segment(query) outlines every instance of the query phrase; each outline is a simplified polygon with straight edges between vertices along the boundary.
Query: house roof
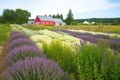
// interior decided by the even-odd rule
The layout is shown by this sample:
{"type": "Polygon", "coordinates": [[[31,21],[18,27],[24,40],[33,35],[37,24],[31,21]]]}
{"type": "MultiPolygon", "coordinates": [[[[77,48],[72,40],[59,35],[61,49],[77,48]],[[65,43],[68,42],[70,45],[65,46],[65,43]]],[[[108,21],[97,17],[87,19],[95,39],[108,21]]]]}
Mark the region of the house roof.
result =
{"type": "Polygon", "coordinates": [[[38,15],[38,17],[40,20],[47,21],[54,21],[52,17],[50,16],[44,16],[38,15]]]}
{"type": "Polygon", "coordinates": [[[55,22],[63,23],[63,21],[62,20],[57,18],[53,18],[55,22]]]}

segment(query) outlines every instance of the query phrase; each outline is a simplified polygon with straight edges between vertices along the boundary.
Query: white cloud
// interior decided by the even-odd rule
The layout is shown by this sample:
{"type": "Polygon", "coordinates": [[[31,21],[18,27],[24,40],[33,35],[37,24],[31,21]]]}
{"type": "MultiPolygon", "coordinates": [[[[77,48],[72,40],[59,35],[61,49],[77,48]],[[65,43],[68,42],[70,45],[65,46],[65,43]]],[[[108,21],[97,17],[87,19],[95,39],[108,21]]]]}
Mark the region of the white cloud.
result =
{"type": "Polygon", "coordinates": [[[51,14],[55,14],[60,13],[64,15],[65,17],[67,14],[69,9],[72,9],[73,13],[73,14],[86,13],[98,10],[110,9],[111,8],[120,7],[120,3],[110,3],[109,0],[48,0],[50,1],[46,0],[36,0],[32,1],[28,0],[23,0],[17,1],[15,0],[11,0],[11,2],[6,2],[4,0],[4,3],[0,3],[0,10],[6,8],[12,8],[10,9],[21,8],[26,9],[32,13],[32,17],[36,17],[35,16],[40,14],[41,15],[47,14],[47,15],[51,14]],[[13,1],[13,4],[12,2],[13,1]]]}
{"type": "Polygon", "coordinates": [[[37,11],[37,9],[40,10],[37,14],[44,14],[42,15],[47,14],[53,14],[60,13],[64,14],[65,17],[66,15],[67,14],[69,9],[72,9],[73,13],[76,14],[81,13],[85,13],[94,11],[99,10],[109,9],[111,8],[120,7],[120,3],[111,3],[107,1],[109,0],[62,0],[58,1],[56,0],[52,0],[48,2],[48,0],[44,0],[46,1],[43,1],[43,3],[39,4],[40,3],[36,4],[41,6],[40,7],[36,9],[36,7],[33,8],[37,11]]]}

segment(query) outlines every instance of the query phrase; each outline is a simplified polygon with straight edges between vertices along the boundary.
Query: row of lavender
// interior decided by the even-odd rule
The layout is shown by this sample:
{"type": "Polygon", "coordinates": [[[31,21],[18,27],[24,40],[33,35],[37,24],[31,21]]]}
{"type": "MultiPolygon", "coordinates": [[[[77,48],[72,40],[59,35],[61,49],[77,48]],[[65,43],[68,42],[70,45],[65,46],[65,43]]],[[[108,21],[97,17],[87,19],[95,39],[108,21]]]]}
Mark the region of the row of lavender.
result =
{"type": "Polygon", "coordinates": [[[116,52],[119,52],[120,48],[120,38],[111,38],[110,36],[99,34],[93,35],[89,33],[83,33],[71,31],[65,30],[63,30],[61,31],[69,34],[80,39],[85,40],[83,41],[88,41],[92,43],[96,43],[100,41],[102,41],[108,43],[111,48],[116,52]]]}
{"type": "Polygon", "coordinates": [[[5,71],[4,76],[5,74],[5,80],[68,80],[68,77],[67,76],[59,66],[57,63],[47,58],[45,54],[41,51],[40,50],[34,43],[34,42],[29,39],[26,35],[19,32],[12,32],[10,36],[9,43],[8,41],[7,54],[5,60],[5,71]]]}

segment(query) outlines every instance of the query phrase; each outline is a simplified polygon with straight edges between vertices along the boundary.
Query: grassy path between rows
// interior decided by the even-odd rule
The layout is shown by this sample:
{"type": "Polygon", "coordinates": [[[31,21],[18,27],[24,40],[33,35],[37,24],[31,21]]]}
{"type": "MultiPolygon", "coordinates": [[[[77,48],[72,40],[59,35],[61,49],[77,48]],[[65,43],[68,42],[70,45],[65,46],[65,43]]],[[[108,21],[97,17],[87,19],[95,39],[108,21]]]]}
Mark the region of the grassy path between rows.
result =
{"type": "Polygon", "coordinates": [[[11,28],[9,24],[1,24],[0,27],[0,80],[5,80],[1,78],[3,78],[4,66],[4,62],[6,54],[7,40],[8,42],[9,33],[11,32],[11,28]]]}
{"type": "Polygon", "coordinates": [[[4,45],[0,46],[1,53],[0,54],[0,80],[4,80],[3,77],[5,67],[4,66],[4,62],[7,51],[6,52],[7,46],[7,41],[9,40],[6,40],[4,45]]]}
{"type": "Polygon", "coordinates": [[[1,80],[3,76],[4,66],[4,60],[5,56],[4,49],[6,49],[2,46],[0,46],[0,80],[1,80]]]}

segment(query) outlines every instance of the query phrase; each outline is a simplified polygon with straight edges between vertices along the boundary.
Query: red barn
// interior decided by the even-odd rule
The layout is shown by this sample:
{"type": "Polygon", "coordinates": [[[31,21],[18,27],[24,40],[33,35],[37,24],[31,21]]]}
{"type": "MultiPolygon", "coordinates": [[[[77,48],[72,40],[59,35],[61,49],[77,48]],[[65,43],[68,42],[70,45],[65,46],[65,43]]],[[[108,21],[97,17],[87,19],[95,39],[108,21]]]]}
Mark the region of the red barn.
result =
{"type": "Polygon", "coordinates": [[[50,25],[55,26],[55,22],[53,18],[50,16],[42,16],[38,15],[34,21],[34,24],[39,25],[50,25]]]}

